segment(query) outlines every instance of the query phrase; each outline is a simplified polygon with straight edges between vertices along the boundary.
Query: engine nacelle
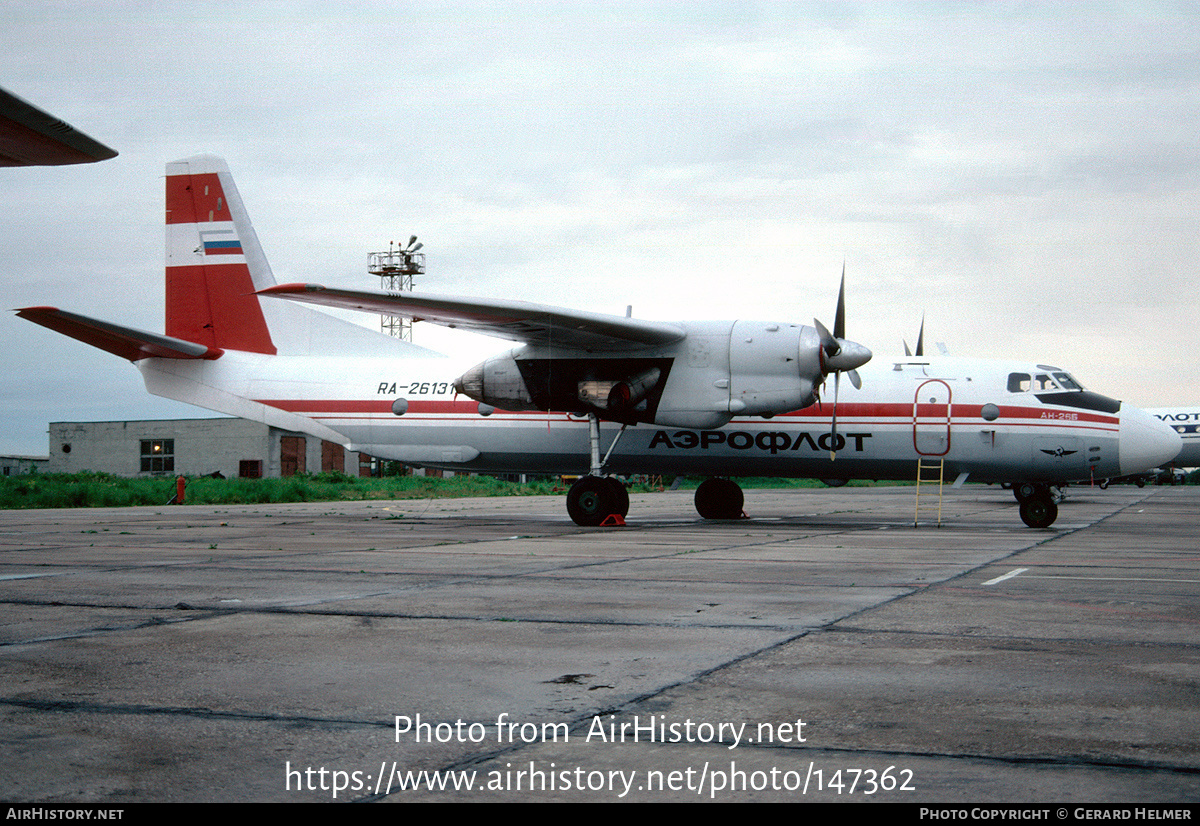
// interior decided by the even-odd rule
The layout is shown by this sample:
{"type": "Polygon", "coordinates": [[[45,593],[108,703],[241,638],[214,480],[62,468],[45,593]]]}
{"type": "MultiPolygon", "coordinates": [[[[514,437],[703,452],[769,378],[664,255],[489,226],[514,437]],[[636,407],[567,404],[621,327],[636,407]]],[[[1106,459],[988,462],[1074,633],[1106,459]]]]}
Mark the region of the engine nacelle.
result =
{"type": "Polygon", "coordinates": [[[821,379],[820,340],[815,329],[804,325],[790,325],[768,322],[738,321],[732,327],[729,340],[729,399],[730,411],[736,415],[774,415],[801,409],[815,402],[814,389],[821,379]]]}
{"type": "Polygon", "coordinates": [[[506,354],[490,358],[472,368],[454,381],[455,391],[478,401],[501,409],[514,411],[538,409],[511,352],[506,354]]]}
{"type": "Polygon", "coordinates": [[[687,323],[687,336],[671,344],[619,352],[553,351],[547,347],[529,345],[489,359],[472,368],[454,382],[456,391],[488,405],[511,411],[537,410],[599,415],[605,419],[631,424],[641,422],[695,429],[720,428],[734,416],[772,416],[811,406],[826,371],[820,332],[806,325],[748,321],[687,323]]]}

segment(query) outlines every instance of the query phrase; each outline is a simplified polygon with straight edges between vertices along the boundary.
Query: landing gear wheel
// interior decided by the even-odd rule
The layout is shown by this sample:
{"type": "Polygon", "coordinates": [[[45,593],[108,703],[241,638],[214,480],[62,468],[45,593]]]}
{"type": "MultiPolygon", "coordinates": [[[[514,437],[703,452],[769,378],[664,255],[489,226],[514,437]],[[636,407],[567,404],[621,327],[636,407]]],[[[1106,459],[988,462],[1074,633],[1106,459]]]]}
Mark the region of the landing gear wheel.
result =
{"type": "Polygon", "coordinates": [[[1020,507],[1020,516],[1027,526],[1037,529],[1042,529],[1050,527],[1056,519],[1058,514],[1058,506],[1048,491],[1031,497],[1021,502],[1020,507]]]}
{"type": "Polygon", "coordinates": [[[738,519],[741,515],[744,503],[744,496],[740,487],[734,482],[728,479],[713,478],[700,483],[695,494],[695,506],[700,516],[706,519],[738,519]]]}
{"type": "Polygon", "coordinates": [[[623,518],[628,514],[630,503],[628,491],[624,484],[615,477],[609,476],[604,479],[611,491],[613,509],[611,513],[618,514],[623,518]]]}
{"type": "Polygon", "coordinates": [[[609,479],[596,476],[584,476],[573,484],[567,494],[567,510],[573,521],[579,526],[598,526],[606,517],[615,512],[615,507],[617,495],[609,479]]]}
{"type": "Polygon", "coordinates": [[[617,514],[624,518],[629,511],[629,494],[623,483],[613,477],[584,476],[573,484],[567,495],[567,507],[569,515],[576,524],[583,526],[598,526],[610,515],[617,514]]]}

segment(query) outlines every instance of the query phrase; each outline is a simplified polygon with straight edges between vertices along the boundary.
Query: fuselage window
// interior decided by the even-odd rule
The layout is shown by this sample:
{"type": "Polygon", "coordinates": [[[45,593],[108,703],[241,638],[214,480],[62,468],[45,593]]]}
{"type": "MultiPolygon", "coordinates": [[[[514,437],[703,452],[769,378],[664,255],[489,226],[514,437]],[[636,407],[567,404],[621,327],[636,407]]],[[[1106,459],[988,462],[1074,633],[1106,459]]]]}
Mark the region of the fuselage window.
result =
{"type": "Polygon", "coordinates": [[[1030,390],[1031,386],[1031,378],[1029,374],[1019,373],[1011,373],[1008,378],[1008,383],[1007,387],[1009,392],[1026,392],[1030,390]]]}

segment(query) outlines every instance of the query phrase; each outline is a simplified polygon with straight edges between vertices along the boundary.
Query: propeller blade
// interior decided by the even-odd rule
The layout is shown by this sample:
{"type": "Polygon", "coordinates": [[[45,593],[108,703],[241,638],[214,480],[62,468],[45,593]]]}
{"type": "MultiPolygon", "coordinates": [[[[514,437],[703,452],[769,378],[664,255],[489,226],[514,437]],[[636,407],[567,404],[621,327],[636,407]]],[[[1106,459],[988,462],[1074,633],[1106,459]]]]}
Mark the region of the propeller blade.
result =
{"type": "Polygon", "coordinates": [[[920,328],[919,336],[917,342],[915,355],[918,357],[923,357],[923,340],[924,316],[923,316],[920,328]]]}
{"type": "Polygon", "coordinates": [[[840,381],[840,371],[834,373],[835,381],[835,387],[834,400],[831,421],[830,458],[834,462],[836,454],[835,450],[836,442],[836,425],[837,405],[840,381]]]}
{"type": "Polygon", "coordinates": [[[833,336],[838,339],[845,339],[845,262],[844,262],[837,306],[835,314],[835,322],[833,330],[833,336]]]}
{"type": "Polygon", "coordinates": [[[830,331],[819,319],[813,318],[814,327],[819,339],[819,362],[820,376],[813,378],[813,395],[818,406],[821,406],[820,389],[829,374],[834,374],[834,396],[831,417],[831,430],[830,457],[832,462],[836,457],[837,411],[841,373],[846,372],[853,386],[861,390],[862,382],[856,368],[868,362],[873,354],[859,343],[845,340],[845,262],[843,270],[835,316],[834,332],[830,331]]]}
{"type": "Polygon", "coordinates": [[[912,354],[906,340],[902,340],[906,357],[912,357],[912,354]]]}
{"type": "Polygon", "coordinates": [[[821,346],[827,356],[832,357],[838,355],[841,350],[840,344],[834,336],[818,319],[814,318],[814,326],[819,335],[821,346]]]}

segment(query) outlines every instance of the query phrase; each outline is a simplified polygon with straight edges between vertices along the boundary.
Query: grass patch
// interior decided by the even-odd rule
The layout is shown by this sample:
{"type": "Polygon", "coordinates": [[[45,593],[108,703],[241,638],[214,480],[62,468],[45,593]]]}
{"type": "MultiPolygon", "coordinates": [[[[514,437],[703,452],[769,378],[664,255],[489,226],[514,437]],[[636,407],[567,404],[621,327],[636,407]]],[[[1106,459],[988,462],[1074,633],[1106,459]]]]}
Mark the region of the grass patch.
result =
{"type": "MultiPolygon", "coordinates": [[[[188,479],[185,504],[206,505],[445,498],[468,497],[562,495],[568,485],[554,479],[517,483],[483,475],[445,478],[406,476],[375,478],[354,477],[335,472],[266,479],[218,479],[203,477],[188,479]]],[[[175,477],[122,477],[106,473],[84,472],[75,474],[54,474],[36,473],[0,478],[0,509],[160,506],[168,504],[175,495],[175,477]]],[[[745,488],[825,488],[820,481],[799,479],[745,478],[737,480],[745,488]]],[[[636,480],[628,484],[631,493],[653,492],[659,488],[636,480]]],[[[680,489],[693,489],[704,479],[692,476],[681,483],[680,489]]],[[[849,483],[853,485],[869,485],[869,481],[849,483]]],[[[663,480],[669,487],[671,478],[663,480]]]]}
{"type": "MultiPolygon", "coordinates": [[[[217,479],[205,477],[188,479],[184,503],[202,505],[411,499],[552,494],[553,482],[514,483],[487,476],[361,478],[331,472],[270,479],[217,479]]],[[[175,495],[175,477],[122,477],[105,473],[84,472],[75,474],[34,474],[0,477],[0,509],[151,506],[168,504],[175,495]]]]}

